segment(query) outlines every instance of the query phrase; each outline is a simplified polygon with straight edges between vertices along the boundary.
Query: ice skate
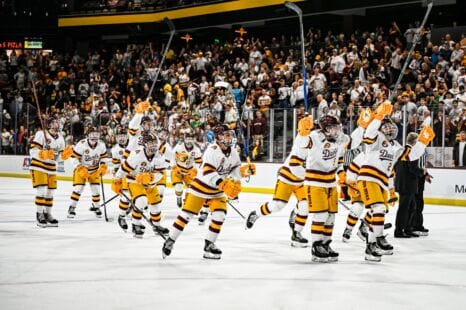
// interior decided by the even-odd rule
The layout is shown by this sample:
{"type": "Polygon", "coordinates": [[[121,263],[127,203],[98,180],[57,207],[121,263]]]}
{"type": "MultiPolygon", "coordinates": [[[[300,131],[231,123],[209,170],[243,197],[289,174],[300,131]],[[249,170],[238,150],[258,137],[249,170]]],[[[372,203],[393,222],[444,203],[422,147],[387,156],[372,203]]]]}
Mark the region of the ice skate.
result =
{"type": "Polygon", "coordinates": [[[92,212],[94,212],[97,218],[101,218],[102,216],[102,212],[100,208],[100,207],[91,206],[91,208],[89,210],[92,212]]]}
{"type": "Polygon", "coordinates": [[[58,220],[53,217],[51,213],[44,213],[44,216],[47,223],[47,227],[58,227],[58,220]]]}
{"type": "Polygon", "coordinates": [[[357,235],[362,241],[367,242],[368,234],[368,228],[366,223],[362,220],[361,219],[361,223],[358,230],[357,235]]]}
{"type": "Polygon", "coordinates": [[[365,253],[365,260],[370,261],[376,262],[380,262],[382,257],[382,254],[377,246],[375,242],[371,243],[367,243],[365,253]]]}
{"type": "Polygon", "coordinates": [[[295,231],[293,231],[291,238],[291,246],[294,247],[304,248],[308,246],[308,241],[307,239],[302,237],[301,232],[295,231]]]}
{"type": "Polygon", "coordinates": [[[174,245],[175,241],[173,239],[169,238],[168,237],[164,244],[162,248],[162,255],[163,259],[170,255],[174,245]]]}
{"type": "Polygon", "coordinates": [[[393,253],[393,246],[390,244],[388,242],[385,237],[386,236],[381,236],[376,238],[377,242],[376,241],[378,249],[379,248],[382,255],[392,255],[393,253]]]}
{"type": "Polygon", "coordinates": [[[323,245],[326,250],[328,254],[328,258],[329,262],[334,262],[338,261],[339,253],[334,251],[330,246],[331,240],[329,240],[325,242],[324,241],[323,245]]]}
{"type": "Polygon", "coordinates": [[[205,239],[204,255],[203,257],[207,259],[220,259],[221,257],[222,251],[216,247],[216,246],[213,242],[206,240],[205,239]]]}
{"type": "Polygon", "coordinates": [[[70,206],[68,210],[68,214],[67,217],[70,218],[75,218],[76,214],[75,210],[76,208],[77,207],[70,206]]]}
{"type": "Polygon", "coordinates": [[[326,248],[323,246],[322,241],[317,241],[312,243],[312,251],[311,249],[312,257],[312,261],[315,262],[328,262],[329,260],[329,254],[326,248]]]}
{"type": "Polygon", "coordinates": [[[202,225],[200,226],[204,225],[207,218],[208,217],[208,213],[206,212],[200,212],[200,214],[198,220],[199,225],[202,225]]]}
{"type": "Polygon", "coordinates": [[[126,232],[128,228],[128,225],[126,221],[126,217],[124,215],[120,215],[118,218],[118,223],[121,228],[126,232]]]}
{"type": "Polygon", "coordinates": [[[44,214],[45,213],[39,212],[36,213],[36,218],[37,226],[44,228],[47,227],[47,221],[44,214]]]}
{"type": "Polygon", "coordinates": [[[254,210],[248,216],[246,223],[246,229],[251,229],[253,226],[255,222],[259,217],[254,210]]]}
{"type": "Polygon", "coordinates": [[[344,243],[348,243],[350,240],[352,232],[352,230],[348,228],[345,228],[345,229],[342,236],[342,240],[344,243]]]}
{"type": "Polygon", "coordinates": [[[153,229],[154,233],[157,235],[167,236],[169,233],[169,229],[164,227],[159,224],[154,224],[153,229]]]}
{"type": "Polygon", "coordinates": [[[133,236],[136,238],[142,238],[144,234],[145,230],[145,226],[144,226],[140,224],[132,224],[132,228],[133,236]]]}

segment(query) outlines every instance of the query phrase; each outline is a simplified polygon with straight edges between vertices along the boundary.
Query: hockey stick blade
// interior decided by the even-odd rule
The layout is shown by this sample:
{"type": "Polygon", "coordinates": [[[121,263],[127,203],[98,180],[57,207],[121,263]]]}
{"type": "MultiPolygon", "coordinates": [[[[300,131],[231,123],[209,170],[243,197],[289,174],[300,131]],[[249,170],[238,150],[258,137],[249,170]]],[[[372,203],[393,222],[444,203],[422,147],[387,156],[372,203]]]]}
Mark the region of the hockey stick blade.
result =
{"type": "Polygon", "coordinates": [[[172,34],[173,32],[173,35],[176,31],[176,29],[172,21],[167,17],[165,17],[164,20],[164,22],[168,25],[170,33],[172,34]]]}

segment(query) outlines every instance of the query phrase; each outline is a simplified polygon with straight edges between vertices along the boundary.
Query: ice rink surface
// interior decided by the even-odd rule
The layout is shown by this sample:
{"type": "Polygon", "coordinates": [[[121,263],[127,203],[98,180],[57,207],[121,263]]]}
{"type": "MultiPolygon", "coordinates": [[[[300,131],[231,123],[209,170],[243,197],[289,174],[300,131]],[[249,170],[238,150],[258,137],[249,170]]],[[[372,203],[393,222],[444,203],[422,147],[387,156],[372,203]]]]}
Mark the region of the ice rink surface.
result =
{"type": "MultiPolygon", "coordinates": [[[[29,179],[0,178],[0,309],[87,309],[293,309],[379,309],[464,309],[466,305],[466,208],[427,205],[425,211],[425,226],[430,229],[430,236],[413,239],[393,239],[393,229],[388,231],[390,241],[395,247],[395,255],[383,257],[382,263],[368,263],[364,261],[364,244],[354,235],[348,244],[341,242],[347,211],[341,207],[335,225],[333,248],[340,253],[340,262],[321,264],[311,262],[310,248],[300,249],[290,247],[290,232],[287,221],[293,202],[279,214],[259,219],[252,230],[244,230],[244,221],[231,207],[217,243],[224,253],[220,261],[202,259],[204,238],[209,225],[199,226],[196,218],[191,221],[177,242],[171,256],[163,261],[161,257],[162,238],[154,235],[147,225],[146,233],[143,240],[134,239],[131,233],[124,233],[116,223],[117,201],[111,202],[108,212],[116,221],[109,223],[95,217],[88,209],[90,205],[90,189],[86,187],[77,209],[77,217],[72,220],[66,218],[72,182],[60,182],[55,198],[54,216],[61,221],[58,228],[38,228],[35,223],[34,192],[29,179]]],[[[245,215],[272,195],[240,194],[239,203],[234,205],[245,215]]],[[[177,211],[173,189],[167,189],[163,210],[163,224],[170,228],[177,211]]],[[[394,223],[396,208],[388,214],[388,221],[394,223]]],[[[106,198],[112,197],[110,186],[106,185],[106,198]]],[[[308,226],[303,235],[310,238],[310,230],[308,226]]]]}

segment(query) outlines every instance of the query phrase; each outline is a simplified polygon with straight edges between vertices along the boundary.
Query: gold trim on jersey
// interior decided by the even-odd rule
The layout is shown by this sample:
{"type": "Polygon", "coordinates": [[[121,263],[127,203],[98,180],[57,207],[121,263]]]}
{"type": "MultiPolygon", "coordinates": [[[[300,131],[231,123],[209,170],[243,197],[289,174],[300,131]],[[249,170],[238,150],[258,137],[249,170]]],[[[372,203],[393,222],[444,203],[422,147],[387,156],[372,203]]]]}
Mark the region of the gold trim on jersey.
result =
{"type": "Polygon", "coordinates": [[[372,177],[373,178],[380,181],[383,184],[388,187],[389,183],[389,179],[383,172],[376,168],[372,166],[368,165],[363,165],[360,170],[359,175],[360,176],[372,177]]]}
{"type": "Polygon", "coordinates": [[[306,170],[305,180],[308,181],[313,181],[325,183],[332,183],[336,181],[336,173],[337,169],[327,172],[325,172],[317,170],[307,169],[309,170],[306,170]]]}
{"type": "Polygon", "coordinates": [[[123,158],[126,159],[129,157],[130,153],[130,151],[126,149],[124,151],[123,158]]]}
{"type": "Polygon", "coordinates": [[[202,194],[209,195],[216,195],[222,193],[222,191],[218,189],[212,187],[204,183],[198,179],[197,178],[190,184],[190,188],[202,194]]]}
{"type": "Polygon", "coordinates": [[[40,160],[41,159],[32,158],[30,166],[30,169],[32,169],[35,167],[43,169],[47,171],[54,172],[56,172],[56,163],[47,163],[40,160]]]}
{"type": "Polygon", "coordinates": [[[71,157],[79,159],[83,156],[82,155],[78,153],[73,149],[73,153],[71,157]]]}
{"type": "Polygon", "coordinates": [[[411,151],[411,147],[408,145],[407,145],[404,150],[400,158],[401,161],[408,161],[409,159],[409,157],[408,157],[411,151]]]}
{"type": "MultiPolygon", "coordinates": [[[[179,169],[182,174],[186,174],[194,167],[192,166],[188,168],[180,166],[177,162],[176,165],[179,169]]],[[[164,170],[163,168],[162,170],[164,170]]]]}
{"type": "Polygon", "coordinates": [[[134,171],[135,169],[130,166],[127,162],[128,161],[124,161],[121,166],[121,168],[122,168],[124,172],[128,173],[128,174],[134,171]]]}
{"type": "Polygon", "coordinates": [[[279,175],[291,183],[296,184],[294,185],[301,184],[304,180],[294,175],[288,167],[284,166],[282,166],[279,170],[279,175]]]}
{"type": "Polygon", "coordinates": [[[354,173],[354,174],[358,175],[361,168],[357,165],[352,162],[351,162],[349,166],[348,165],[348,170],[354,173]]]}
{"type": "Polygon", "coordinates": [[[32,141],[30,145],[30,148],[39,148],[37,149],[42,150],[43,148],[43,146],[41,144],[34,141],[32,141]]]}
{"type": "Polygon", "coordinates": [[[207,175],[211,173],[216,171],[216,168],[213,166],[207,163],[204,163],[203,168],[203,175],[207,175]]]}
{"type": "Polygon", "coordinates": [[[133,129],[129,128],[128,133],[129,131],[129,134],[133,136],[137,134],[138,130],[139,129],[133,129]]]}
{"type": "Polygon", "coordinates": [[[117,165],[121,163],[121,160],[116,158],[112,158],[112,164],[117,165]]]}
{"type": "Polygon", "coordinates": [[[370,145],[371,144],[375,143],[377,141],[377,137],[373,138],[363,138],[363,143],[370,145]]]}
{"type": "Polygon", "coordinates": [[[304,164],[304,159],[302,159],[299,157],[295,155],[292,155],[290,158],[289,165],[292,166],[303,166],[304,164]]]}

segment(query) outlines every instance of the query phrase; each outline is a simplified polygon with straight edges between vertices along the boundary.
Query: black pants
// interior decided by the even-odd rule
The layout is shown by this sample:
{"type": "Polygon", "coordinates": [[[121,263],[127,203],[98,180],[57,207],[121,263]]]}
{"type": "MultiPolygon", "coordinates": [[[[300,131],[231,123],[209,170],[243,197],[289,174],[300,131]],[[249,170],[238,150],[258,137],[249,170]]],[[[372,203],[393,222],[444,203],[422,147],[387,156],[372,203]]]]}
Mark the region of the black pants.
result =
{"type": "Polygon", "coordinates": [[[414,209],[416,208],[416,195],[412,193],[400,193],[398,210],[397,210],[395,227],[396,231],[409,231],[410,227],[409,225],[410,215],[414,213],[414,209]]]}
{"type": "Polygon", "coordinates": [[[424,207],[424,197],[423,195],[425,182],[424,177],[422,177],[419,182],[418,192],[415,196],[416,201],[416,205],[414,210],[410,217],[410,222],[409,224],[413,229],[414,230],[423,228],[423,214],[422,214],[424,207]]]}

